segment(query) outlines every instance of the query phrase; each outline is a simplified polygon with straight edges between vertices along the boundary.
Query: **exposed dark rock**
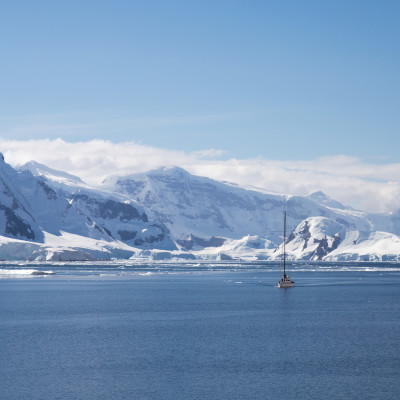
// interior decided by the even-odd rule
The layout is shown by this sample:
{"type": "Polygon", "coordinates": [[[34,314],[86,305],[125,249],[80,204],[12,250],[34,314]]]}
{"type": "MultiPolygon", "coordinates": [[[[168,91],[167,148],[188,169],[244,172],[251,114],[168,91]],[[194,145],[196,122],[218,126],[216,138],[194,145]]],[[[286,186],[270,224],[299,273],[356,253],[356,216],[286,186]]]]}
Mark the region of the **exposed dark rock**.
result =
{"type": "Polygon", "coordinates": [[[217,258],[218,260],[223,261],[231,261],[232,259],[232,257],[226,254],[222,253],[220,253],[217,258]]]}
{"type": "Polygon", "coordinates": [[[30,240],[35,240],[35,235],[31,226],[27,223],[23,221],[20,217],[15,214],[13,210],[3,205],[0,205],[0,210],[4,211],[6,219],[5,234],[12,237],[23,237],[30,240]]]}
{"type": "Polygon", "coordinates": [[[103,201],[98,200],[90,197],[84,194],[73,194],[73,200],[84,202],[86,206],[90,209],[94,217],[106,219],[114,219],[118,217],[121,222],[128,222],[132,220],[141,220],[144,222],[148,222],[147,215],[144,213],[140,214],[136,208],[130,204],[118,202],[110,199],[103,201]]]}
{"type": "Polygon", "coordinates": [[[333,239],[331,247],[326,236],[322,239],[321,240],[315,239],[314,238],[314,242],[320,243],[319,244],[315,252],[315,256],[316,255],[318,260],[322,260],[323,257],[334,250],[338,247],[341,241],[340,236],[338,233],[337,235],[333,236],[333,239]]]}
{"type": "Polygon", "coordinates": [[[49,200],[53,200],[57,199],[57,195],[55,191],[47,185],[45,181],[39,178],[38,183],[42,188],[46,194],[46,195],[49,200]]]}
{"type": "Polygon", "coordinates": [[[110,230],[103,226],[104,233],[105,231],[107,235],[114,239],[114,238],[110,230]]]}
{"type": "Polygon", "coordinates": [[[103,232],[101,228],[96,224],[94,224],[94,228],[100,232],[102,233],[103,232]]]}
{"type": "Polygon", "coordinates": [[[139,238],[134,241],[134,245],[137,246],[141,246],[144,244],[149,244],[162,241],[165,237],[164,233],[163,232],[157,235],[151,235],[145,238],[139,238]]]}
{"type": "Polygon", "coordinates": [[[183,249],[188,250],[192,250],[194,246],[198,246],[203,248],[208,247],[218,247],[222,246],[225,242],[225,239],[217,237],[212,237],[208,239],[205,239],[197,237],[193,235],[190,235],[188,239],[178,240],[177,241],[177,242],[183,249]]]}
{"type": "MultiPolygon", "coordinates": [[[[309,239],[310,239],[311,235],[310,230],[309,231],[310,227],[308,221],[305,221],[304,224],[303,228],[298,232],[299,236],[304,240],[303,250],[305,250],[307,248],[309,239]]],[[[293,237],[294,239],[294,234],[293,237]]]]}
{"type": "Polygon", "coordinates": [[[118,233],[122,241],[128,241],[133,239],[136,237],[137,233],[136,231],[120,230],[118,230],[118,233]]]}

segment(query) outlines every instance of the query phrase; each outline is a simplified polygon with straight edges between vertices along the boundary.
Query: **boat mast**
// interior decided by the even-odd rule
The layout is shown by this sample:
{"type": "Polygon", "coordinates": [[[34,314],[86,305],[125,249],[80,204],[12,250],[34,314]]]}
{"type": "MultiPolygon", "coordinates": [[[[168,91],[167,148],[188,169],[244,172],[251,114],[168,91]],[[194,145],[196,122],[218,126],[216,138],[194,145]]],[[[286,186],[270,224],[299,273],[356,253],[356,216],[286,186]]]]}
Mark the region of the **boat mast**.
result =
{"type": "Polygon", "coordinates": [[[283,259],[284,275],[284,279],[286,276],[285,270],[286,258],[286,252],[285,248],[286,242],[286,211],[284,211],[284,233],[283,250],[283,259]]]}

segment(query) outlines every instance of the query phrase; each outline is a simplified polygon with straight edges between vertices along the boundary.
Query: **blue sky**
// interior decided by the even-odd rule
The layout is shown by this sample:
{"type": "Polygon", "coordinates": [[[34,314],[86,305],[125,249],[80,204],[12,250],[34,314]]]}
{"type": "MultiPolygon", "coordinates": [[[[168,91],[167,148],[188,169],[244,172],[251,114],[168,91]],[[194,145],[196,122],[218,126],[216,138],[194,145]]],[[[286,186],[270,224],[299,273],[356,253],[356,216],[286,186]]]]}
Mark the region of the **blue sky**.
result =
{"type": "Polygon", "coordinates": [[[374,212],[385,212],[400,208],[400,2],[359,0],[290,0],[268,1],[249,0],[89,1],[44,1],[8,1],[0,2],[0,149],[9,163],[14,166],[32,160],[75,174],[94,185],[108,175],[142,172],[165,165],[178,165],[193,173],[288,194],[306,195],[319,189],[347,205],[374,212]]]}
{"type": "Polygon", "coordinates": [[[150,146],[186,151],[217,149],[225,151],[223,157],[309,160],[319,157],[343,154],[388,162],[400,161],[399,143],[400,67],[399,43],[400,35],[400,1],[206,1],[39,1],[5,1],[0,4],[1,85],[0,108],[0,134],[2,138],[23,140],[60,137],[69,142],[102,139],[118,142],[133,141],[150,146]]]}

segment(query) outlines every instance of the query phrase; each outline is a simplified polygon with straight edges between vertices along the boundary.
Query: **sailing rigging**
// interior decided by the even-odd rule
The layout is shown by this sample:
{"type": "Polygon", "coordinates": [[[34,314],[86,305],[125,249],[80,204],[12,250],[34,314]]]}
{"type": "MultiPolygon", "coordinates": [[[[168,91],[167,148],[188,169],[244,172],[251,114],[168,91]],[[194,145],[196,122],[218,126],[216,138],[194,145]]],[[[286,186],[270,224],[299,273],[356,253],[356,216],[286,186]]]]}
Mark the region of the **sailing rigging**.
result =
{"type": "Polygon", "coordinates": [[[282,258],[283,260],[283,277],[279,280],[278,285],[279,288],[285,288],[294,287],[295,283],[287,274],[286,276],[286,210],[284,213],[284,231],[283,248],[281,260],[281,265],[282,263],[282,258]]]}

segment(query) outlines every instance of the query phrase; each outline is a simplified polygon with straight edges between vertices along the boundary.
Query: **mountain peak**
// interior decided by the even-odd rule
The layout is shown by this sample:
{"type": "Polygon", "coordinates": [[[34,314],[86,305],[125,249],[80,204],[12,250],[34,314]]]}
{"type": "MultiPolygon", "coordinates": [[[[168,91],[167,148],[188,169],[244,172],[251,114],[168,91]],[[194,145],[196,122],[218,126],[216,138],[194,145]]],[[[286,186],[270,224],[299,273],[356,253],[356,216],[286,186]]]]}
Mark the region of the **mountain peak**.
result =
{"type": "Polygon", "coordinates": [[[21,171],[29,171],[35,176],[43,176],[48,179],[55,181],[64,182],[70,182],[83,184],[83,181],[78,177],[63,171],[53,169],[43,164],[41,164],[35,161],[31,161],[18,168],[21,171]]]}
{"type": "Polygon", "coordinates": [[[290,234],[287,241],[289,258],[303,260],[377,260],[398,261],[400,257],[400,214],[372,215],[346,208],[319,190],[306,197],[265,193],[191,174],[182,168],[174,166],[159,168],[150,172],[117,178],[107,187],[92,188],[86,185],[77,177],[35,162],[30,162],[19,168],[20,174],[6,163],[0,152],[0,259],[19,258],[34,260],[57,259],[71,260],[99,258],[104,259],[148,256],[138,250],[143,250],[160,254],[159,250],[169,250],[168,257],[208,259],[264,260],[277,258],[279,253],[274,250],[282,241],[282,212],[287,209],[287,218],[290,234]]]}
{"type": "Polygon", "coordinates": [[[328,198],[328,197],[324,192],[320,191],[317,191],[312,193],[308,196],[311,198],[315,198],[319,197],[328,198]]]}
{"type": "Polygon", "coordinates": [[[320,205],[322,205],[328,207],[339,209],[347,209],[344,205],[328,196],[324,192],[320,191],[316,191],[306,197],[311,200],[320,205]]]}
{"type": "Polygon", "coordinates": [[[149,176],[158,176],[160,175],[165,176],[169,176],[179,178],[186,177],[190,175],[190,173],[184,169],[180,167],[176,166],[164,166],[166,167],[161,167],[157,169],[153,170],[148,173],[149,176]]]}
{"type": "Polygon", "coordinates": [[[102,183],[104,187],[110,189],[114,187],[114,185],[122,184],[124,182],[131,181],[144,180],[149,178],[156,181],[159,180],[176,180],[180,181],[189,179],[192,175],[187,171],[181,167],[173,166],[165,166],[145,172],[126,175],[111,175],[104,179],[102,183]]]}

